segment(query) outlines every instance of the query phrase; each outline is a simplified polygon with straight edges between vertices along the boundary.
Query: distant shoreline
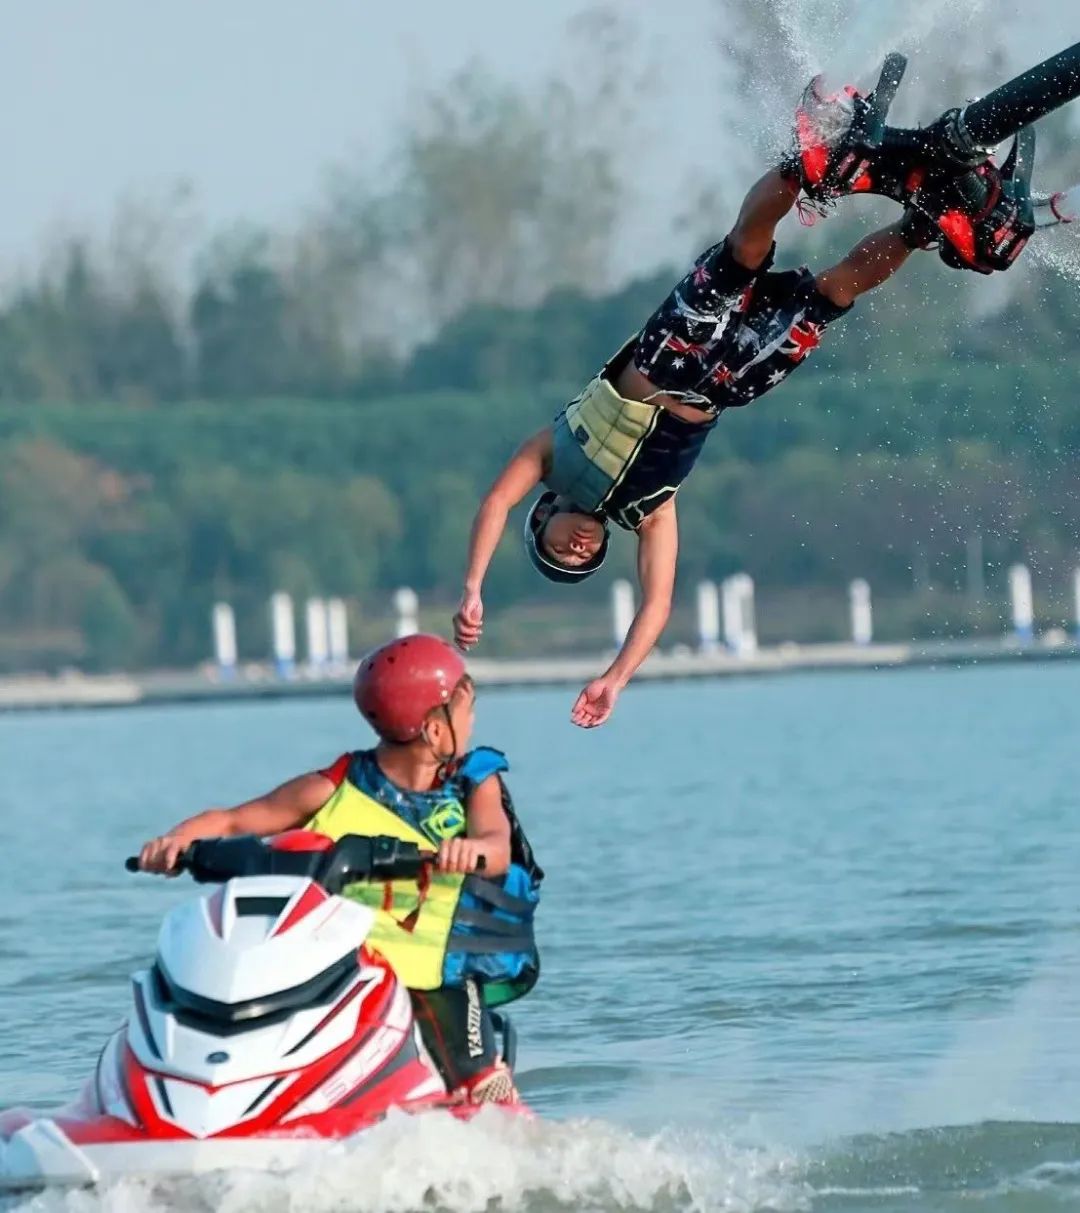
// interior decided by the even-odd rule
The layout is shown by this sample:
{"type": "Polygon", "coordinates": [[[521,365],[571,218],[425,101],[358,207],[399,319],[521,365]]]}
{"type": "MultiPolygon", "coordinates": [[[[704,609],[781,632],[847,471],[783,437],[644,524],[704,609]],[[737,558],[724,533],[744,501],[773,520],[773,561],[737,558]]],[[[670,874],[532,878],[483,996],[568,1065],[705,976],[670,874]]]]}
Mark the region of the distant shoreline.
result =
{"type": "MultiPolygon", "coordinates": [[[[67,673],[58,676],[30,675],[0,678],[0,712],[18,712],[265,700],[287,698],[337,696],[351,685],[353,667],[313,670],[299,666],[291,676],[281,677],[270,664],[253,662],[228,675],[213,668],[112,675],[67,673]]],[[[1080,643],[1058,631],[1025,643],[1013,638],[894,644],[788,644],[764,648],[742,657],[721,649],[711,653],[679,649],[653,655],[638,674],[636,681],[659,681],[820,671],[873,670],[1072,660],[1080,658],[1080,643]]],[[[471,660],[470,670],[479,686],[516,688],[584,684],[606,663],[607,654],[585,657],[471,660]]]]}

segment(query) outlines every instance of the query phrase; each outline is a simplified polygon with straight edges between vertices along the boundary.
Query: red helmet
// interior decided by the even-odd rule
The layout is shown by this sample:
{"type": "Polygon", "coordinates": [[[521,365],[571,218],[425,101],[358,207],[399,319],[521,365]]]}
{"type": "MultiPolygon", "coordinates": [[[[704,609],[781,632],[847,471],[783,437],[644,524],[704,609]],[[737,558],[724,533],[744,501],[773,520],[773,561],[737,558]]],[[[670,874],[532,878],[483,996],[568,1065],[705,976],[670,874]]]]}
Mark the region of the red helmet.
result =
{"type": "Polygon", "coordinates": [[[419,737],[426,717],[434,709],[447,704],[466,672],[464,660],[458,650],[439,637],[421,633],[399,638],[371,652],[361,661],[354,678],[354,699],[360,712],[383,740],[401,743],[412,741],[419,737]]]}

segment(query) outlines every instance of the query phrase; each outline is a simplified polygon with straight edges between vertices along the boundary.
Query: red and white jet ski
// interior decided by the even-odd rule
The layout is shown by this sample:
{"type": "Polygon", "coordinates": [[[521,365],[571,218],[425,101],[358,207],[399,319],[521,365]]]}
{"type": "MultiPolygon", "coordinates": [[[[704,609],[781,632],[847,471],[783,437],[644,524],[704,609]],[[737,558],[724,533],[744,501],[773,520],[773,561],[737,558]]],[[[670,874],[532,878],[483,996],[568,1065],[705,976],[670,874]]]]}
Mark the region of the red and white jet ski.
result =
{"type": "MultiPolygon", "coordinates": [[[[104,1045],[93,1074],[76,1103],[46,1115],[17,1108],[0,1113],[0,1189],[93,1184],[122,1176],[187,1174],[234,1167],[289,1167],[305,1159],[327,1139],[347,1139],[381,1120],[392,1107],[412,1111],[443,1107],[464,1117],[478,1109],[453,1102],[414,1025],[410,996],[387,961],[365,944],[375,912],[339,895],[344,886],[365,879],[387,880],[417,877],[426,861],[415,846],[387,838],[345,837],[335,844],[317,835],[291,834],[269,845],[252,837],[199,841],[184,855],[183,866],[199,881],[220,883],[215,891],[174,908],[163,921],[153,967],[133,974],[131,1017],[104,1045]]],[[[504,1058],[512,1066],[515,1041],[507,1019],[500,1020],[504,1058]]]]}

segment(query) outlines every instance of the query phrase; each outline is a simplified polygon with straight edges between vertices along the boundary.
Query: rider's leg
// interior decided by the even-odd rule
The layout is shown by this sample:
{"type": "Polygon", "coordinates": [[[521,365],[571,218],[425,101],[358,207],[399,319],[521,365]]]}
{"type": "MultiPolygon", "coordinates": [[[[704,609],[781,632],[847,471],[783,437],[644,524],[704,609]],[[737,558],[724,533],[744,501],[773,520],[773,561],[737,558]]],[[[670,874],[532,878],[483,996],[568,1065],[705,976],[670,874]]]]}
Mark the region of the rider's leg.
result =
{"type": "Polygon", "coordinates": [[[734,226],[727,239],[728,248],[735,259],[741,266],[751,270],[760,269],[772,251],[776,225],[790,212],[799,194],[799,183],[774,168],[760,178],[747,193],[734,226]]]}
{"type": "Polygon", "coordinates": [[[517,1095],[510,1072],[498,1055],[497,1038],[490,1014],[484,1006],[480,989],[475,979],[467,979],[463,987],[445,987],[431,991],[411,991],[414,1012],[425,1046],[441,1073],[449,1091],[460,1096],[468,1102],[516,1102],[517,1095]]]}

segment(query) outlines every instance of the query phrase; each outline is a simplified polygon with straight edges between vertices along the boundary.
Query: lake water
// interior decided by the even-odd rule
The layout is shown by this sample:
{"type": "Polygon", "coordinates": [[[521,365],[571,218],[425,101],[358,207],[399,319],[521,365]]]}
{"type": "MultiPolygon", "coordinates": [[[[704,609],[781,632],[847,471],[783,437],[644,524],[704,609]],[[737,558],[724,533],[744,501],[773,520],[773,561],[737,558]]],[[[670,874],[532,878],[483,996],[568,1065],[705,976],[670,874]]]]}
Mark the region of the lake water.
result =
{"type": "MultiPolygon", "coordinates": [[[[648,686],[626,693],[611,724],[586,734],[567,724],[573,691],[490,692],[480,698],[476,740],[506,749],[512,761],[511,788],[548,877],[540,921],[545,975],[518,1011],[520,1085],[541,1119],[512,1125],[496,1114],[464,1127],[438,1118],[388,1122],[327,1166],[282,1180],[241,1173],[163,1187],[130,1182],[96,1193],[47,1193],[6,1205],[24,1211],[259,1210],[799,1210],[1036,1211],[1080,1207],[1080,664],[982,669],[814,675],[648,686]]],[[[3,904],[0,908],[0,1104],[58,1102],[88,1073],[106,1030],[124,1014],[128,973],[148,960],[162,912],[192,887],[124,874],[120,863],[145,838],[200,807],[237,801],[368,741],[349,702],[300,702],[0,717],[3,904]]]]}

